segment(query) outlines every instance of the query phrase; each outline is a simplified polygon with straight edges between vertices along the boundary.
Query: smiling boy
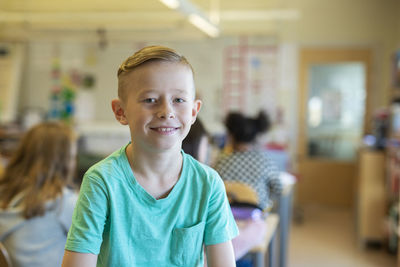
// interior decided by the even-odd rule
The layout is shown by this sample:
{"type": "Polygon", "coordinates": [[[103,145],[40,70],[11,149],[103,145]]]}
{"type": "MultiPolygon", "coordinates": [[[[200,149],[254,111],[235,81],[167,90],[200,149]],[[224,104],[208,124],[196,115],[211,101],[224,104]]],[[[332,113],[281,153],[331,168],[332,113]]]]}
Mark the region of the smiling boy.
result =
{"type": "Polygon", "coordinates": [[[192,67],[185,58],[170,48],[159,46],[149,46],[140,50],[123,62],[118,71],[118,99],[112,100],[112,108],[116,119],[123,125],[129,125],[131,142],[105,159],[91,167],[84,177],[78,202],[74,213],[72,226],[69,232],[63,266],[158,266],[203,266],[203,245],[205,246],[208,266],[224,267],[235,266],[233,251],[231,241],[238,233],[226,196],[222,180],[214,170],[200,163],[182,151],[182,142],[195,120],[201,106],[201,101],[195,99],[195,88],[192,67]]]}

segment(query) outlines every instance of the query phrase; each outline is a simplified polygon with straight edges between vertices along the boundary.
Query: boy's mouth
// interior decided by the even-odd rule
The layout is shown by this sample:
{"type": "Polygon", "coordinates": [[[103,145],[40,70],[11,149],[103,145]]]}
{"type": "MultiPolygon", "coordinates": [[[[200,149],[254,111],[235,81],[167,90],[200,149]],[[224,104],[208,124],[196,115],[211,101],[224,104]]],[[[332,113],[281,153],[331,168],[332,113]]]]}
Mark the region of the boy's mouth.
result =
{"type": "Polygon", "coordinates": [[[178,127],[156,127],[154,128],[150,128],[153,130],[158,131],[156,132],[166,133],[170,133],[175,131],[180,128],[178,127]]]}

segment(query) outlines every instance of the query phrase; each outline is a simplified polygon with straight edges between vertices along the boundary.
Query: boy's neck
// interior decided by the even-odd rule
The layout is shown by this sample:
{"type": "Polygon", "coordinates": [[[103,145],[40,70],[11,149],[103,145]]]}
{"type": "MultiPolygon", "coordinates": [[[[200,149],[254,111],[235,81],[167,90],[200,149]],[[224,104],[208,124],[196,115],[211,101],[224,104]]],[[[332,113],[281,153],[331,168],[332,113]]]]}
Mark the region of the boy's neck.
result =
{"type": "Polygon", "coordinates": [[[162,174],[173,170],[175,166],[180,169],[182,162],[182,157],[180,149],[172,150],[174,149],[164,152],[160,152],[140,149],[140,151],[132,143],[127,146],[126,152],[130,164],[133,170],[134,171],[142,173],[158,173],[162,174]]]}
{"type": "Polygon", "coordinates": [[[239,152],[245,152],[251,150],[253,148],[253,144],[251,143],[235,142],[233,145],[233,150],[239,152]]]}
{"type": "Polygon", "coordinates": [[[132,144],[129,144],[126,150],[127,157],[136,180],[147,192],[157,199],[166,197],[172,189],[178,180],[181,172],[183,159],[180,150],[175,153],[178,155],[171,155],[171,152],[163,153],[140,151],[140,153],[136,151],[132,144]]]}

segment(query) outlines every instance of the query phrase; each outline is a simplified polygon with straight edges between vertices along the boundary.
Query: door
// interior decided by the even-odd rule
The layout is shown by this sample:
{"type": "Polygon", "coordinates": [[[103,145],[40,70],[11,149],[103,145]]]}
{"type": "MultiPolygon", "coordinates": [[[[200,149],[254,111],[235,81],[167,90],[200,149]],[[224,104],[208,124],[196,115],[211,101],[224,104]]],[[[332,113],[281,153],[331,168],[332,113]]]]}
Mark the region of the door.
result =
{"type": "Polygon", "coordinates": [[[371,52],[367,50],[323,49],[303,49],[300,54],[299,85],[298,151],[297,164],[300,180],[298,184],[297,199],[300,205],[312,203],[333,206],[351,207],[354,199],[356,176],[357,148],[366,129],[366,119],[370,116],[367,108],[368,98],[368,80],[371,62],[371,52]]]}

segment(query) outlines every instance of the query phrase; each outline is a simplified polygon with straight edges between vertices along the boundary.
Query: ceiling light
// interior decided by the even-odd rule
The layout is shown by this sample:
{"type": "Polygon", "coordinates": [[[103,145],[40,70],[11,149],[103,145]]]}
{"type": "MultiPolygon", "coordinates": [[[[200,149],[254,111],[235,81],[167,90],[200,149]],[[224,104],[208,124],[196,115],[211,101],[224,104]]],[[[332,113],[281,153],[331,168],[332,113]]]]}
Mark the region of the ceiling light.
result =
{"type": "Polygon", "coordinates": [[[218,26],[211,22],[207,15],[203,14],[205,13],[189,0],[159,0],[164,4],[170,8],[179,11],[187,17],[190,23],[211,37],[217,37],[219,34],[219,30],[218,26]]]}
{"type": "Polygon", "coordinates": [[[202,17],[197,14],[190,14],[188,17],[189,22],[207,34],[211,37],[216,37],[219,35],[219,31],[218,28],[208,21],[202,17]]]}
{"type": "Polygon", "coordinates": [[[172,9],[177,9],[180,5],[180,4],[179,0],[158,0],[168,7],[172,9]]]}

